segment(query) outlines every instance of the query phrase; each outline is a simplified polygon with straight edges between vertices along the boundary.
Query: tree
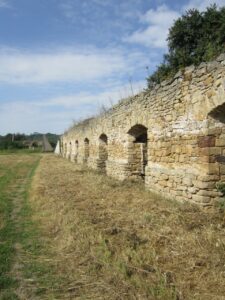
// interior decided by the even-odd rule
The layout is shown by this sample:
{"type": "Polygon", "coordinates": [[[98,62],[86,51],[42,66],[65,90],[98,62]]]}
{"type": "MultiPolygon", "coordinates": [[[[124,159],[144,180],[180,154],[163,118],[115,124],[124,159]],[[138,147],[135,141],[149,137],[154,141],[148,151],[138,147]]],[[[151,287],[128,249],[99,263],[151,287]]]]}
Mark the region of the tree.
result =
{"type": "Polygon", "coordinates": [[[225,50],[225,7],[218,9],[216,5],[214,5],[207,8],[205,12],[200,12],[196,9],[189,10],[174,22],[173,26],[169,30],[169,34],[167,39],[168,43],[168,52],[164,57],[163,63],[159,65],[156,71],[147,79],[149,89],[155,84],[160,82],[168,77],[173,76],[178,70],[190,65],[193,64],[197,65],[204,61],[208,61],[213,59],[218,55],[225,50]]]}

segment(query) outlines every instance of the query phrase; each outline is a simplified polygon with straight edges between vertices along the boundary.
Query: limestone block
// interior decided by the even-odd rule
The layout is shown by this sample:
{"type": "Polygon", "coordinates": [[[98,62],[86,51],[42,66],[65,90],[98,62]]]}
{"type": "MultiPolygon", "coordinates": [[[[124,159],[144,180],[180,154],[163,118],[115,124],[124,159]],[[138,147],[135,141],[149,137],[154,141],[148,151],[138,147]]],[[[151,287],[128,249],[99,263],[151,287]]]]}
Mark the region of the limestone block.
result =
{"type": "Polygon", "coordinates": [[[210,72],[211,72],[219,67],[219,62],[215,61],[213,62],[209,62],[207,66],[207,71],[210,72]]]}
{"type": "Polygon", "coordinates": [[[167,181],[167,186],[170,188],[174,187],[174,186],[173,182],[167,181]]]}
{"type": "Polygon", "coordinates": [[[192,194],[196,194],[197,193],[199,189],[195,187],[189,187],[188,190],[188,192],[192,194]]]}
{"type": "Polygon", "coordinates": [[[158,183],[159,184],[162,186],[167,187],[167,181],[163,180],[159,180],[158,183]]]}
{"type": "Polygon", "coordinates": [[[198,195],[210,197],[214,198],[222,195],[221,194],[221,193],[217,191],[202,190],[201,190],[196,194],[198,195]]]}
{"type": "Polygon", "coordinates": [[[201,181],[205,182],[212,181],[218,181],[219,180],[219,176],[217,175],[205,175],[201,176],[198,176],[198,180],[201,181]]]}
{"type": "Polygon", "coordinates": [[[192,198],[194,202],[201,203],[209,203],[211,200],[211,198],[206,196],[197,195],[193,195],[192,198]]]}
{"type": "Polygon", "coordinates": [[[208,78],[203,81],[205,82],[203,82],[205,86],[209,86],[213,81],[213,78],[212,77],[208,77],[208,78]]]}
{"type": "Polygon", "coordinates": [[[185,155],[180,155],[179,160],[180,164],[181,163],[185,162],[185,155]]]}
{"type": "Polygon", "coordinates": [[[225,60],[225,53],[220,54],[217,58],[216,61],[220,62],[225,60]]]}
{"type": "Polygon", "coordinates": [[[221,133],[222,129],[218,127],[214,127],[216,128],[208,128],[208,134],[211,135],[217,135],[221,133]]]}
{"type": "Polygon", "coordinates": [[[225,165],[220,165],[219,169],[220,167],[220,173],[221,175],[225,175],[225,165]]]}
{"type": "Polygon", "coordinates": [[[191,178],[186,177],[184,178],[183,179],[183,183],[184,185],[189,187],[193,186],[193,183],[191,178]]]}
{"type": "Polygon", "coordinates": [[[215,86],[218,87],[219,87],[222,83],[221,79],[219,79],[215,81],[215,86]]]}
{"type": "Polygon", "coordinates": [[[182,182],[182,178],[178,177],[175,177],[174,180],[175,183],[180,184],[182,182]]]}
{"type": "Polygon", "coordinates": [[[222,153],[222,151],[220,147],[206,147],[204,148],[200,148],[199,151],[200,155],[206,155],[204,156],[211,155],[221,155],[222,153]]]}
{"type": "Polygon", "coordinates": [[[213,174],[218,175],[219,175],[220,170],[219,169],[219,165],[214,163],[209,163],[208,166],[207,174],[210,175],[215,175],[213,174]]]}
{"type": "Polygon", "coordinates": [[[215,187],[215,183],[214,181],[212,182],[204,182],[196,180],[193,181],[194,186],[200,189],[211,189],[215,187]]]}
{"type": "Polygon", "coordinates": [[[177,185],[177,188],[175,188],[179,191],[182,190],[180,191],[185,191],[189,188],[187,186],[181,185],[177,185]]]}
{"type": "Polygon", "coordinates": [[[215,145],[215,140],[216,142],[215,136],[211,135],[207,135],[209,136],[198,137],[198,146],[199,148],[203,148],[214,147],[215,145]]]}
{"type": "Polygon", "coordinates": [[[169,178],[170,177],[166,174],[162,174],[160,177],[160,179],[164,180],[168,180],[169,178]]]}
{"type": "Polygon", "coordinates": [[[196,76],[199,77],[200,77],[206,73],[206,66],[202,67],[202,68],[197,70],[196,72],[196,76]]]}
{"type": "Polygon", "coordinates": [[[225,146],[225,135],[223,134],[221,135],[220,136],[220,137],[216,139],[216,146],[219,147],[225,146]]]}

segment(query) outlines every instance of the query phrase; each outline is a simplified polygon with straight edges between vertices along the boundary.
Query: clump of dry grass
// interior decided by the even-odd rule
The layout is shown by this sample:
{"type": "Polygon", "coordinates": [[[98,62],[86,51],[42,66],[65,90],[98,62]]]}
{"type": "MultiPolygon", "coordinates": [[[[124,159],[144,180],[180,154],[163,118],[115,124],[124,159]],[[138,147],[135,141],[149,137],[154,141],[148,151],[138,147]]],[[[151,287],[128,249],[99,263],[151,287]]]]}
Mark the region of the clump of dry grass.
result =
{"type": "MultiPolygon", "coordinates": [[[[34,212],[34,219],[40,226],[42,234],[42,243],[48,247],[48,253],[39,257],[39,261],[46,261],[60,278],[61,282],[54,291],[56,299],[211,299],[225,299],[225,226],[222,215],[217,212],[205,212],[194,206],[163,200],[145,191],[143,185],[132,183],[122,183],[61,159],[51,156],[45,156],[42,160],[33,182],[30,201],[34,212]]],[[[48,289],[45,294],[42,299],[48,298],[48,289]]]]}

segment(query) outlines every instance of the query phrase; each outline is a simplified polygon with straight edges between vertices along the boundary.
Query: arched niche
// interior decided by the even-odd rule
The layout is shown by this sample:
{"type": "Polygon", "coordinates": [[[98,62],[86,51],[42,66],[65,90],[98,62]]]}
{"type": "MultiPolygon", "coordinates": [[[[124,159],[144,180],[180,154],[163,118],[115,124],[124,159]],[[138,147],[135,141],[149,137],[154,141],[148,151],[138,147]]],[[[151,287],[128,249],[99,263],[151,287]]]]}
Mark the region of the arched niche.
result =
{"type": "Polygon", "coordinates": [[[72,141],[70,141],[69,144],[69,155],[71,158],[72,152],[72,141]]]}
{"type": "Polygon", "coordinates": [[[145,174],[145,168],[147,164],[147,142],[148,138],[147,135],[147,131],[148,129],[144,126],[140,124],[137,124],[132,127],[131,127],[127,133],[128,135],[128,162],[132,177],[140,178],[144,178],[145,174]]]}
{"type": "Polygon", "coordinates": [[[64,143],[64,157],[68,156],[67,155],[67,143],[64,143]]]}
{"type": "Polygon", "coordinates": [[[75,142],[75,153],[77,156],[79,148],[79,143],[77,139],[75,142]]]}
{"type": "Polygon", "coordinates": [[[88,152],[90,152],[89,149],[89,140],[90,139],[86,138],[84,140],[84,162],[86,162],[88,158],[90,153],[88,152]]]}
{"type": "Polygon", "coordinates": [[[63,144],[61,140],[59,140],[60,154],[64,155],[63,154],[63,144]]]}
{"type": "Polygon", "coordinates": [[[77,159],[79,151],[79,143],[77,139],[75,142],[74,157],[74,162],[77,163],[77,159]]]}
{"type": "Polygon", "coordinates": [[[216,107],[209,113],[209,117],[210,117],[216,121],[218,121],[225,124],[225,103],[216,107]]]}
{"type": "Polygon", "coordinates": [[[208,114],[210,122],[209,124],[210,128],[214,128],[212,132],[209,131],[210,134],[206,137],[203,140],[204,143],[198,143],[199,147],[205,147],[205,149],[208,149],[209,162],[210,160],[211,162],[209,165],[209,173],[213,172],[213,171],[215,167],[220,171],[217,173],[220,177],[220,182],[225,182],[224,172],[225,168],[225,113],[225,103],[222,104],[216,107],[208,114]],[[213,155],[210,150],[212,146],[216,151],[213,155]]]}
{"type": "Polygon", "coordinates": [[[106,168],[106,162],[108,158],[108,138],[106,134],[101,134],[99,137],[98,157],[98,169],[99,169],[104,172],[105,172],[106,168]]]}

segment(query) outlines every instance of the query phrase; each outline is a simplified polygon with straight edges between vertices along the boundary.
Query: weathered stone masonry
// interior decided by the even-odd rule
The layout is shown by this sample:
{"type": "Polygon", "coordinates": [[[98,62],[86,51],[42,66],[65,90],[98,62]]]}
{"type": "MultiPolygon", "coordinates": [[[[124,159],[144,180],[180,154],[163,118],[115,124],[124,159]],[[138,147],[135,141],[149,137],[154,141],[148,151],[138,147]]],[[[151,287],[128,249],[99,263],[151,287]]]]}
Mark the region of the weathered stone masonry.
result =
{"type": "Polygon", "coordinates": [[[181,200],[186,200],[206,205],[212,204],[220,195],[216,188],[216,182],[225,182],[225,56],[223,53],[215,62],[203,63],[197,67],[191,66],[176,74],[172,80],[163,82],[150,91],[143,92],[131,98],[122,101],[103,115],[85,121],[77,125],[62,136],[61,141],[61,154],[73,162],[85,164],[90,167],[101,170],[108,175],[119,179],[134,178],[140,177],[144,179],[147,188],[166,197],[181,200]]]}

